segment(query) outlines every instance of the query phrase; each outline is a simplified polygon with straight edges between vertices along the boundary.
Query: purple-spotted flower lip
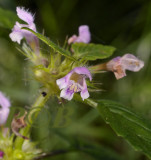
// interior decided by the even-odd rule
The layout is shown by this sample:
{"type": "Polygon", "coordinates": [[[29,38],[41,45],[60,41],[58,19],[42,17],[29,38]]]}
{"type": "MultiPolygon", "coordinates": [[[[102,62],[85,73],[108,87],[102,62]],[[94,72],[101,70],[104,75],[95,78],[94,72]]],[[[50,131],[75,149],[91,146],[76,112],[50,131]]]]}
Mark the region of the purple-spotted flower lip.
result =
{"type": "Polygon", "coordinates": [[[8,117],[9,113],[9,108],[11,105],[9,99],[6,97],[4,95],[1,91],[0,94],[0,108],[1,106],[0,111],[0,125],[6,124],[5,123],[8,117]]]}
{"type": "Polygon", "coordinates": [[[74,35],[73,36],[69,38],[68,43],[69,44],[74,43],[78,42],[76,43],[81,43],[79,42],[84,43],[89,43],[91,39],[91,34],[89,28],[90,27],[86,25],[82,25],[80,26],[79,27],[79,35],[78,36],[74,35]]]}
{"type": "Polygon", "coordinates": [[[79,92],[80,92],[81,96],[83,100],[89,97],[89,93],[88,92],[86,83],[85,79],[88,78],[91,82],[92,78],[90,71],[85,67],[77,67],[75,68],[69,72],[66,76],[62,78],[57,80],[56,82],[60,89],[60,90],[62,89],[60,96],[61,97],[66,98],[64,99],[71,100],[73,97],[74,93],[79,92]]]}
{"type": "Polygon", "coordinates": [[[107,69],[114,72],[116,79],[120,79],[126,76],[126,70],[133,71],[133,72],[137,72],[142,68],[144,67],[144,62],[133,55],[129,53],[125,54],[124,56],[120,57],[119,56],[115,58],[114,58],[108,62],[106,66],[107,66],[107,69]]]}
{"type": "Polygon", "coordinates": [[[21,29],[22,27],[26,27],[31,29],[35,31],[36,33],[36,27],[34,23],[34,15],[27,10],[24,9],[24,7],[17,7],[16,9],[18,17],[25,22],[27,23],[25,24],[21,24],[18,22],[16,22],[16,23],[10,34],[11,35],[9,35],[12,40],[12,41],[16,42],[20,44],[21,40],[25,37],[25,38],[30,45],[33,41],[36,45],[38,45],[38,41],[37,37],[30,32],[26,30],[21,29]]]}

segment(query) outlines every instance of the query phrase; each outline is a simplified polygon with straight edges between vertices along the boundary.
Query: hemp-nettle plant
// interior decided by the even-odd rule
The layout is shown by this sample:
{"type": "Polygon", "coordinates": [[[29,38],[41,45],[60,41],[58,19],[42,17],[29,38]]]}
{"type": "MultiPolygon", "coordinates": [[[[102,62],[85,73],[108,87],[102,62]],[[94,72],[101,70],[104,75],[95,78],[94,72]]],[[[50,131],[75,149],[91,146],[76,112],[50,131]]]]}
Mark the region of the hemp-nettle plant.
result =
{"type": "MultiPolygon", "coordinates": [[[[91,98],[91,91],[95,91],[99,89],[95,85],[93,78],[95,74],[101,73],[101,71],[110,71],[114,73],[116,79],[120,79],[126,76],[126,70],[137,72],[144,67],[144,62],[132,54],[124,52],[122,57],[118,56],[110,60],[108,58],[112,56],[116,49],[112,46],[92,43],[90,30],[88,25],[83,25],[79,26],[79,31],[78,35],[75,34],[66,40],[64,46],[62,47],[56,44],[49,38],[38,32],[34,23],[35,17],[27,8],[27,10],[23,7],[16,7],[17,15],[22,22],[16,22],[9,36],[12,41],[17,43],[20,47],[19,50],[31,63],[33,76],[41,85],[41,92],[35,103],[31,104],[31,109],[21,116],[16,115],[15,114],[11,124],[11,128],[6,128],[5,124],[9,115],[10,108],[11,104],[9,99],[0,91],[0,124],[1,128],[0,137],[0,158],[7,160],[30,160],[39,158],[46,154],[44,151],[36,147],[36,143],[32,141],[30,136],[31,126],[26,121],[26,116],[31,117],[33,112],[33,107],[36,111],[37,106],[37,113],[40,114],[40,112],[50,97],[56,97],[59,101],[65,105],[72,100],[87,104],[97,109],[101,106],[100,102],[91,98]],[[44,54],[40,47],[43,42],[50,47],[50,51],[48,54],[44,54]],[[88,62],[96,61],[101,63],[93,66],[88,62]],[[105,60],[103,64],[101,60],[105,60]]],[[[30,123],[34,123],[34,121],[30,121],[30,123]]],[[[133,144],[131,140],[127,139],[133,144]]]]}

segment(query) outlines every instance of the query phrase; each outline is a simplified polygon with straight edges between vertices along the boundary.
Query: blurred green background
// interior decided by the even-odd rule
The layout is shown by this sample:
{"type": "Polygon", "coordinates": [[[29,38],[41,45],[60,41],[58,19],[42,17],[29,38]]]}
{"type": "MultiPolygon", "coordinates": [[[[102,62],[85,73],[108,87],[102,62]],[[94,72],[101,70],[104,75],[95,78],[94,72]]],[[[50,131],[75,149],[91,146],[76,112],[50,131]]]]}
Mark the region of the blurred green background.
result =
{"type": "MultiPolygon", "coordinates": [[[[150,66],[151,52],[151,2],[148,0],[85,0],[22,0],[0,0],[0,7],[7,10],[10,10],[16,13],[16,6],[23,6],[35,14],[35,21],[37,29],[40,33],[44,32],[52,40],[62,45],[67,35],[68,37],[78,32],[78,26],[85,24],[89,25],[92,36],[92,42],[115,46],[117,50],[113,56],[114,57],[118,55],[121,56],[126,53],[132,53],[141,59],[145,62],[145,67],[138,73],[127,72],[127,77],[117,81],[112,73],[106,73],[98,74],[93,77],[94,81],[103,83],[99,87],[105,91],[95,93],[91,92],[91,97],[95,99],[108,99],[115,100],[123,104],[132,108],[137,112],[151,119],[151,79],[151,70],[150,66]]],[[[76,145],[88,143],[90,144],[94,144],[94,148],[88,148],[84,150],[80,148],[81,152],[73,151],[69,151],[63,154],[59,153],[44,159],[53,159],[51,160],[65,159],[69,160],[86,159],[90,160],[97,159],[108,160],[117,159],[140,160],[147,160],[147,157],[141,153],[135,151],[126,141],[119,137],[117,137],[113,130],[103,121],[96,111],[88,106],[84,106],[74,101],[66,104],[73,109],[72,121],[66,128],[53,128],[53,120],[56,116],[57,110],[60,107],[55,98],[51,98],[47,106],[51,113],[52,121],[43,125],[43,120],[47,122],[47,117],[45,112],[42,112],[38,121],[39,128],[33,128],[32,134],[33,140],[38,141],[38,146],[42,148],[45,152],[49,152],[53,150],[57,150],[71,148],[76,145]]],[[[0,90],[4,92],[10,99],[13,106],[21,106],[19,107],[29,106],[33,103],[40,91],[38,83],[34,81],[30,65],[23,55],[19,53],[16,48],[18,46],[9,39],[9,33],[12,31],[1,24],[5,15],[0,13],[0,86],[0,90]]],[[[100,60],[96,62],[91,62],[87,65],[101,63],[100,60]]],[[[48,48],[41,48],[45,53],[49,52],[48,48]]]]}

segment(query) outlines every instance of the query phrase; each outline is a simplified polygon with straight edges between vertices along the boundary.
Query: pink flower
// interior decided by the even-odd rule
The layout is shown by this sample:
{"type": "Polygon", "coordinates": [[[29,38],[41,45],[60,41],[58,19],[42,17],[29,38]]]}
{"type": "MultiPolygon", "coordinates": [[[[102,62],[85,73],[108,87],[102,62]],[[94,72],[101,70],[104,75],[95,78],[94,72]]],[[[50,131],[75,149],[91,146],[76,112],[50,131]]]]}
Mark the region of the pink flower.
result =
{"type": "Polygon", "coordinates": [[[78,43],[82,42],[83,43],[89,43],[91,39],[91,35],[89,29],[90,28],[86,25],[83,25],[79,27],[79,36],[73,35],[73,36],[69,38],[68,43],[69,44],[77,42],[78,43]]]}
{"type": "Polygon", "coordinates": [[[4,152],[2,151],[0,151],[0,159],[2,159],[4,155],[4,152]]]}
{"type": "Polygon", "coordinates": [[[134,72],[138,72],[142,67],[143,69],[144,63],[144,62],[138,59],[138,58],[131,54],[125,54],[125,55],[121,57],[117,57],[108,62],[106,66],[107,66],[107,69],[113,72],[114,72],[116,79],[120,79],[124,77],[125,75],[126,77],[126,70],[132,71],[134,72]]]}
{"type": "Polygon", "coordinates": [[[0,108],[1,106],[0,111],[0,125],[2,125],[6,123],[9,113],[9,108],[11,105],[9,100],[7,100],[9,99],[5,97],[1,91],[0,94],[0,108]]]}
{"type": "Polygon", "coordinates": [[[89,93],[87,89],[87,87],[86,80],[84,79],[89,78],[91,82],[92,78],[90,71],[85,67],[77,67],[75,68],[69,72],[66,76],[62,78],[57,80],[56,82],[60,89],[60,90],[62,89],[60,96],[61,97],[65,98],[63,99],[71,100],[73,97],[74,93],[79,92],[80,92],[81,96],[83,100],[88,98],[89,97],[89,93]]]}
{"type": "Polygon", "coordinates": [[[19,18],[27,23],[28,24],[21,24],[18,22],[16,22],[16,23],[10,34],[11,35],[9,35],[12,40],[12,41],[16,42],[20,44],[21,40],[24,38],[25,38],[29,45],[39,46],[39,42],[36,36],[30,32],[26,30],[20,28],[25,27],[26,27],[31,29],[36,32],[36,27],[34,23],[34,15],[33,15],[22,7],[21,9],[21,7],[17,7],[16,12],[17,10],[17,14],[19,18]]]}

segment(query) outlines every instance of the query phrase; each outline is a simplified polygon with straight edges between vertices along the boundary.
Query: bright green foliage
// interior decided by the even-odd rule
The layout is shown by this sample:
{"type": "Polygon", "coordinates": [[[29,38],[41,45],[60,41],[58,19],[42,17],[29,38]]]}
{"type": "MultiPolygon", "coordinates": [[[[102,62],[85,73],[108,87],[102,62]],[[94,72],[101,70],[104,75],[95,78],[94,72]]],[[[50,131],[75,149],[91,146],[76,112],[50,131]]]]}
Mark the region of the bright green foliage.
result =
{"type": "Polygon", "coordinates": [[[1,8],[0,9],[0,26],[2,27],[11,29],[14,25],[15,23],[18,19],[17,15],[14,13],[10,11],[5,10],[1,8]]]}
{"type": "Polygon", "coordinates": [[[126,108],[118,103],[110,101],[104,100],[100,101],[98,101],[98,110],[103,118],[114,130],[117,134],[118,136],[122,136],[124,138],[137,150],[144,152],[147,156],[151,158],[151,151],[150,153],[151,147],[151,125],[146,122],[143,118],[130,110],[131,109],[126,108]]]}
{"type": "Polygon", "coordinates": [[[72,49],[76,58],[84,58],[85,60],[89,60],[104,59],[109,57],[114,53],[115,49],[115,48],[111,46],[107,46],[99,44],[95,44],[89,43],[91,44],[79,43],[75,43],[73,44],[72,45],[72,49]]]}

